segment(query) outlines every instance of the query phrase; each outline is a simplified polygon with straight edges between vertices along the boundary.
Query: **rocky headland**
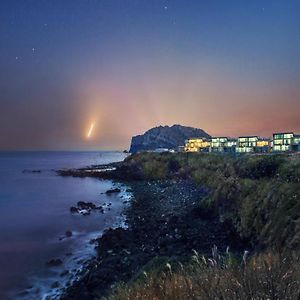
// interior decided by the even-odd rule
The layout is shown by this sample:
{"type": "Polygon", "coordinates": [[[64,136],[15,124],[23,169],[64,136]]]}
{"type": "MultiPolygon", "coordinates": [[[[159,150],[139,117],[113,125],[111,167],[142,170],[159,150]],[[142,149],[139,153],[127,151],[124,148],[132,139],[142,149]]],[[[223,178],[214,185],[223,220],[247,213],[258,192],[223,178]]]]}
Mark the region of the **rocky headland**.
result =
{"type": "Polygon", "coordinates": [[[185,140],[191,137],[210,138],[210,135],[201,129],[179,125],[174,125],[172,126],[160,126],[153,128],[149,130],[143,134],[132,137],[131,145],[129,152],[132,153],[157,149],[162,148],[177,150],[179,146],[183,146],[185,144],[185,140]]]}

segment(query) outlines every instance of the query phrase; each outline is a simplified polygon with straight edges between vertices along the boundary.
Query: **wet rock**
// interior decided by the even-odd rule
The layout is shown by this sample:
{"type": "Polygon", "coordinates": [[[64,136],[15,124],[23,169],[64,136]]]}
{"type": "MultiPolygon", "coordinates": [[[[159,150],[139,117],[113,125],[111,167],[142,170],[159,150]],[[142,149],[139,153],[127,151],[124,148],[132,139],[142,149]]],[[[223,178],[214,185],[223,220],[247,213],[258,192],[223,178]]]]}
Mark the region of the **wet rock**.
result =
{"type": "Polygon", "coordinates": [[[96,205],[94,203],[90,202],[79,201],[77,204],[78,208],[80,209],[84,209],[86,210],[91,209],[95,209],[96,207],[96,205]]]}
{"type": "Polygon", "coordinates": [[[70,209],[71,213],[77,213],[81,214],[85,216],[90,215],[93,210],[98,210],[103,213],[104,213],[104,210],[102,206],[96,206],[96,204],[89,202],[80,201],[77,203],[77,207],[72,206],[70,209]]]}
{"type": "Polygon", "coordinates": [[[63,263],[61,259],[53,259],[49,260],[46,264],[47,266],[52,267],[59,266],[63,263]]]}
{"type": "Polygon", "coordinates": [[[91,211],[86,209],[83,209],[79,211],[79,213],[85,216],[92,214],[91,213],[91,211]]]}
{"type": "Polygon", "coordinates": [[[64,270],[60,275],[60,277],[63,277],[69,274],[70,272],[68,270],[64,270]]]}
{"type": "Polygon", "coordinates": [[[68,237],[72,237],[73,234],[72,231],[68,230],[67,232],[66,230],[65,236],[68,237]]]}
{"type": "Polygon", "coordinates": [[[104,209],[101,205],[99,206],[98,206],[94,209],[97,210],[101,213],[104,213],[104,209]]]}
{"type": "Polygon", "coordinates": [[[127,243],[130,239],[131,233],[125,229],[121,227],[117,227],[119,228],[111,229],[111,228],[105,231],[105,234],[99,239],[99,243],[100,247],[99,248],[99,252],[105,253],[106,252],[113,249],[113,248],[124,249],[127,243]]]}
{"type": "Polygon", "coordinates": [[[60,287],[60,283],[57,281],[55,281],[51,286],[51,288],[55,289],[56,288],[60,287]]]}
{"type": "Polygon", "coordinates": [[[98,244],[98,239],[91,239],[89,242],[89,244],[93,245],[98,244]]]}
{"type": "Polygon", "coordinates": [[[74,214],[75,213],[79,213],[79,209],[76,207],[72,206],[70,209],[70,212],[74,214]]]}
{"type": "Polygon", "coordinates": [[[114,189],[107,190],[106,193],[106,194],[110,195],[108,194],[119,193],[122,191],[118,188],[114,188],[114,189]]]}
{"type": "Polygon", "coordinates": [[[25,169],[24,171],[23,169],[23,173],[41,173],[41,170],[29,170],[25,169]]]}

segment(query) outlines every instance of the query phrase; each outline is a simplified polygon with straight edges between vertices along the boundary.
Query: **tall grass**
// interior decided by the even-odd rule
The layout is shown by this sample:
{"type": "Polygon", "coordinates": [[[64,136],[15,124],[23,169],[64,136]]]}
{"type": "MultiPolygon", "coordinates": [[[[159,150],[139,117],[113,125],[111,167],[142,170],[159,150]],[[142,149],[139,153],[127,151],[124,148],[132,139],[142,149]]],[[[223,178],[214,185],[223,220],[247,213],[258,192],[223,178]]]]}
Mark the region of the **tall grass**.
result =
{"type": "Polygon", "coordinates": [[[268,253],[253,257],[249,261],[245,260],[238,264],[228,253],[226,257],[217,256],[209,258],[204,257],[195,252],[189,265],[178,265],[174,267],[169,263],[164,264],[161,270],[155,270],[148,272],[143,272],[133,283],[126,285],[120,285],[112,294],[108,300],[164,300],[207,299],[215,300],[256,299],[268,299],[272,300],[295,299],[299,299],[300,295],[300,270],[299,257],[293,254],[283,255],[272,253],[268,253]]]}

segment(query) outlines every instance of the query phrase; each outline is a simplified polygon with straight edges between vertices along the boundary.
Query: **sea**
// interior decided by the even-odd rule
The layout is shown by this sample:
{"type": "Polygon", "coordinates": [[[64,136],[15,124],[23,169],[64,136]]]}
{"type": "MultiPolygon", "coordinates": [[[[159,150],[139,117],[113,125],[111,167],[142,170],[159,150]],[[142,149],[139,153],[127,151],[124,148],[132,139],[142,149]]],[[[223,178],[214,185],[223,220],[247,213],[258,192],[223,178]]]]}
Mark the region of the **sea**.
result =
{"type": "Polygon", "coordinates": [[[126,187],[108,180],[101,180],[94,178],[59,177],[54,170],[69,168],[76,168],[121,161],[128,155],[120,152],[96,151],[94,152],[0,152],[0,300],[23,299],[40,300],[50,296],[54,299],[58,298],[63,288],[76,278],[83,262],[95,256],[95,245],[89,242],[93,239],[101,235],[105,229],[124,225],[124,217],[123,212],[126,199],[131,197],[126,191],[126,187]],[[76,206],[77,201],[86,201],[101,205],[105,208],[105,214],[95,210],[90,215],[70,214],[70,206],[76,206]],[[109,195],[104,193],[117,185],[121,187],[122,193],[109,195]],[[61,259],[62,265],[50,267],[46,264],[52,259],[61,259]],[[72,232],[72,237],[66,237],[67,230],[72,232]]]}

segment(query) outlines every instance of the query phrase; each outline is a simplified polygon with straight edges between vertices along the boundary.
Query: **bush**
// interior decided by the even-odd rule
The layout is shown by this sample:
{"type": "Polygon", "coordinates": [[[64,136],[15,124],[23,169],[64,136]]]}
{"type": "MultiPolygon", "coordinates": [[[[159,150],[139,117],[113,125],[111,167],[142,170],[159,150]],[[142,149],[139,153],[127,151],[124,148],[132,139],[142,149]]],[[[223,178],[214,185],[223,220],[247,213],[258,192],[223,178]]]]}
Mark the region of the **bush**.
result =
{"type": "Polygon", "coordinates": [[[275,176],[278,172],[279,168],[285,160],[282,156],[276,155],[262,155],[260,156],[248,156],[240,158],[237,162],[238,164],[237,168],[239,176],[245,178],[258,179],[267,177],[270,178],[275,176]]]}

